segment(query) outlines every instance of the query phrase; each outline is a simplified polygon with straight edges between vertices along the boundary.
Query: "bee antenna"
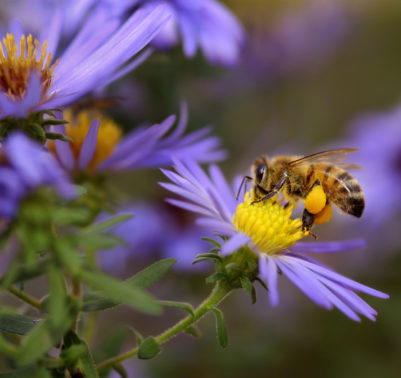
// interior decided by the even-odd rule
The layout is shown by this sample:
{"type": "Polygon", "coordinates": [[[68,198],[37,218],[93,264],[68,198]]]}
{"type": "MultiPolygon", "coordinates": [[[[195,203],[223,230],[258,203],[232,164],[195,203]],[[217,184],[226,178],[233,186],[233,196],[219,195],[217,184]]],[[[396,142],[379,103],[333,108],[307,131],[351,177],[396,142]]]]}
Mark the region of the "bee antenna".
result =
{"type": "Polygon", "coordinates": [[[251,178],[253,177],[247,176],[243,176],[242,180],[239,187],[236,197],[236,201],[238,201],[239,196],[242,189],[242,188],[246,182],[254,180],[251,178]]]}

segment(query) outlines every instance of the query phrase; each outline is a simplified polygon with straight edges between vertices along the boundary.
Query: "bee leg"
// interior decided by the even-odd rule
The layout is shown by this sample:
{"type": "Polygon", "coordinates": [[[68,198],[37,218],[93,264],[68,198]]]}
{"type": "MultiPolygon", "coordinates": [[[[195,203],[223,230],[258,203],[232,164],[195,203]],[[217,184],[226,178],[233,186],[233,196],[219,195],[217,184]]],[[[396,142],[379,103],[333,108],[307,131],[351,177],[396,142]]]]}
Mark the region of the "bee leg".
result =
{"type": "Polygon", "coordinates": [[[302,230],[305,231],[309,231],[313,225],[314,223],[314,214],[311,213],[305,208],[303,212],[302,219],[302,230]]]}

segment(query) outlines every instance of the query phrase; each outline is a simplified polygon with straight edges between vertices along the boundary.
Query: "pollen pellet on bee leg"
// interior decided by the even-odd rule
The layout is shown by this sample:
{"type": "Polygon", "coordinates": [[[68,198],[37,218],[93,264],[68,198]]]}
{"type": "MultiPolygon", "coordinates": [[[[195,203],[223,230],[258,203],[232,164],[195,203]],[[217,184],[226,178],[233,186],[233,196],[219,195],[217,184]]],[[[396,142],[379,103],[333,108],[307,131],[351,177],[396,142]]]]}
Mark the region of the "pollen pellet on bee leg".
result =
{"type": "Polygon", "coordinates": [[[314,216],[314,223],[317,224],[321,224],[326,223],[331,219],[332,213],[332,207],[330,203],[326,203],[328,204],[324,207],[324,209],[314,216]]]}
{"type": "Polygon", "coordinates": [[[319,184],[315,185],[314,185],[306,197],[304,201],[304,205],[308,212],[312,214],[317,214],[323,210],[326,204],[326,202],[327,198],[322,186],[319,184]]]}

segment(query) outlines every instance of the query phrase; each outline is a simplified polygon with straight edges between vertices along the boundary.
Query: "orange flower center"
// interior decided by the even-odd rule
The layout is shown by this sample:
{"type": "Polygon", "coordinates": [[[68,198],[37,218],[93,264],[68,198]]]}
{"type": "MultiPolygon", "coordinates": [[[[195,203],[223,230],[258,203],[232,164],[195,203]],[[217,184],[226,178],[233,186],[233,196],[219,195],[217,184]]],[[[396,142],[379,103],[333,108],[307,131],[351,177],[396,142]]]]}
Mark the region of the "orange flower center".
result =
{"type": "Polygon", "coordinates": [[[39,43],[37,39],[33,40],[32,35],[28,35],[27,39],[23,34],[20,40],[19,47],[19,56],[17,46],[15,43],[13,34],[7,34],[2,43],[0,41],[0,89],[13,99],[19,99],[23,98],[26,92],[28,81],[31,73],[34,69],[40,76],[42,85],[43,95],[47,93],[51,86],[53,77],[53,72],[59,61],[58,60],[51,66],[52,57],[51,53],[47,54],[46,50],[47,42],[43,42],[38,56],[39,47],[39,43]]]}

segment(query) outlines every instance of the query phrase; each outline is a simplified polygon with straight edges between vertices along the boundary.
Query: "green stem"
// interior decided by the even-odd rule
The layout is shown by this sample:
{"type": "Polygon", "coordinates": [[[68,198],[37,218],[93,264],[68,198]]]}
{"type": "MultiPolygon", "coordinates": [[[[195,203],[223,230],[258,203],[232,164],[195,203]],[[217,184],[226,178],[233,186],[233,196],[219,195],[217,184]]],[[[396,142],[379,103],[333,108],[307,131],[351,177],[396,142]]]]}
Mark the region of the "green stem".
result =
{"type": "Polygon", "coordinates": [[[23,301],[29,304],[37,309],[41,309],[42,305],[40,301],[35,298],[27,293],[23,291],[19,290],[12,286],[11,285],[8,289],[8,291],[23,301]]]}
{"type": "MultiPolygon", "coordinates": [[[[80,299],[82,294],[82,287],[81,283],[78,278],[73,277],[71,280],[71,286],[72,284],[71,291],[71,295],[76,298],[80,299]]],[[[75,317],[72,327],[73,332],[77,332],[80,314],[80,312],[79,310],[75,317]]]]}
{"type": "MultiPolygon", "coordinates": [[[[158,344],[162,344],[184,331],[191,325],[195,323],[222,301],[225,296],[232,290],[227,284],[219,281],[210,294],[194,312],[194,316],[189,315],[159,335],[154,338],[158,344]]],[[[128,359],[138,354],[139,347],[138,346],[118,356],[109,359],[101,363],[97,366],[97,370],[101,371],[112,366],[128,359]]]]}

